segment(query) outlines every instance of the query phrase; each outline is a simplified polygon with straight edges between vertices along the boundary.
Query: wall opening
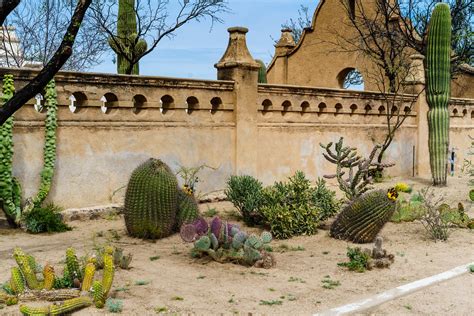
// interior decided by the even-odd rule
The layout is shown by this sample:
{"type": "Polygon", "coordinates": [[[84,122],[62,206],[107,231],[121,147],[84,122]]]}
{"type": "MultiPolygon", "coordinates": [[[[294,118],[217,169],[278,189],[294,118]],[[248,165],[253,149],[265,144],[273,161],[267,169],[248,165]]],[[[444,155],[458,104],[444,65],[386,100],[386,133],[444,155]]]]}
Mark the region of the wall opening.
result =
{"type": "Polygon", "coordinates": [[[362,74],[357,69],[349,67],[350,68],[346,68],[339,72],[337,76],[337,80],[339,85],[339,88],[344,89],[362,91],[364,90],[364,80],[362,74]]]}
{"type": "Polygon", "coordinates": [[[267,99],[265,99],[262,103],[263,108],[262,113],[264,116],[269,111],[272,106],[272,104],[271,100],[267,99]]]}
{"type": "Polygon", "coordinates": [[[319,104],[318,107],[318,115],[320,115],[326,111],[327,105],[323,102],[319,104]]]}
{"type": "Polygon", "coordinates": [[[168,110],[174,108],[174,98],[169,95],[164,95],[160,100],[161,104],[160,111],[161,113],[166,114],[168,110]]]}
{"type": "Polygon", "coordinates": [[[220,109],[223,103],[221,99],[222,98],[217,97],[213,97],[210,102],[211,104],[211,108],[210,113],[213,115],[220,109]]]}
{"type": "Polygon", "coordinates": [[[303,101],[301,104],[301,113],[302,115],[308,111],[310,107],[310,105],[308,101],[303,101]]]}
{"type": "Polygon", "coordinates": [[[109,93],[111,92],[107,93],[99,100],[102,101],[101,111],[105,114],[108,114],[110,108],[117,107],[118,105],[118,100],[117,96],[113,93],[109,93]]]}
{"type": "Polygon", "coordinates": [[[288,111],[292,105],[290,101],[289,100],[285,100],[282,104],[283,109],[282,114],[283,115],[285,115],[288,111]]]}
{"type": "Polygon", "coordinates": [[[133,98],[133,107],[132,111],[134,114],[138,114],[146,105],[147,101],[146,97],[142,95],[135,95],[133,98]]]}
{"type": "Polygon", "coordinates": [[[76,113],[80,111],[83,107],[87,106],[87,96],[82,92],[75,92],[69,97],[70,103],[69,108],[72,113],[76,113]]]}
{"type": "Polygon", "coordinates": [[[189,114],[190,114],[194,111],[198,109],[199,105],[199,102],[197,98],[193,96],[189,97],[188,97],[186,101],[187,105],[186,113],[189,114]]]}
{"type": "Polygon", "coordinates": [[[343,108],[342,104],[338,103],[335,105],[335,112],[334,114],[335,116],[339,114],[339,113],[343,108]]]}

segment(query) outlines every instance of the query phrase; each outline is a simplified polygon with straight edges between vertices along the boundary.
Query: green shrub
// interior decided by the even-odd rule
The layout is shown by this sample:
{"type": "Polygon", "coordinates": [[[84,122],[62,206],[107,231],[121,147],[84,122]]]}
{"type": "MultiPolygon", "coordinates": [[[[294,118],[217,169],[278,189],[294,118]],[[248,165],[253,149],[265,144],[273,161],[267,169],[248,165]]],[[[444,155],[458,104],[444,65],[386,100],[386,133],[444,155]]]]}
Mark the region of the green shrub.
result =
{"type": "Polygon", "coordinates": [[[106,302],[106,306],[109,312],[114,313],[121,313],[123,308],[123,304],[122,300],[118,299],[116,299],[108,298],[106,302]]]}
{"type": "Polygon", "coordinates": [[[25,215],[24,220],[25,226],[27,231],[31,233],[54,232],[62,232],[72,230],[66,223],[64,223],[60,214],[62,208],[53,204],[49,204],[44,207],[38,208],[34,208],[29,212],[25,215]]]}
{"type": "Polygon", "coordinates": [[[398,223],[403,222],[412,222],[416,220],[420,219],[423,213],[423,207],[422,202],[410,200],[411,201],[405,201],[404,199],[400,198],[395,212],[390,220],[392,222],[398,223]]]}
{"type": "Polygon", "coordinates": [[[338,266],[341,266],[346,267],[351,271],[363,272],[367,270],[370,258],[370,256],[368,253],[362,252],[360,248],[352,248],[348,247],[347,250],[347,256],[349,260],[349,262],[338,263],[338,266]]]}
{"type": "Polygon", "coordinates": [[[339,200],[336,199],[336,192],[332,191],[326,187],[326,181],[319,177],[314,188],[313,197],[315,205],[319,206],[320,212],[319,217],[319,221],[324,221],[331,217],[335,215],[339,212],[341,204],[339,200]]]}
{"type": "Polygon", "coordinates": [[[261,182],[251,176],[246,175],[238,176],[232,175],[227,181],[227,187],[225,191],[228,200],[235,206],[242,216],[245,223],[250,226],[260,224],[263,218],[258,211],[262,204],[262,195],[263,187],[261,182]]]}
{"type": "Polygon", "coordinates": [[[275,238],[283,239],[298,235],[311,235],[316,233],[321,213],[320,207],[316,205],[314,197],[315,193],[311,187],[310,182],[301,171],[297,171],[286,183],[280,182],[275,183],[272,187],[265,188],[264,193],[264,203],[261,208],[261,212],[272,233],[275,238]]]}

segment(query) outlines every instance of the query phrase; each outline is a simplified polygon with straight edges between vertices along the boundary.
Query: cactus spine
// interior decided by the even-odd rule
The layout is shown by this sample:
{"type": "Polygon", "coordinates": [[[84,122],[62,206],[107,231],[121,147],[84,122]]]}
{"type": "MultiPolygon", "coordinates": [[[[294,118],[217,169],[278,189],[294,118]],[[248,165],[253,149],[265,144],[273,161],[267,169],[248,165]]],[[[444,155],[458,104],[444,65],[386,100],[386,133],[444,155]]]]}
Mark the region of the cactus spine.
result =
{"type": "Polygon", "coordinates": [[[53,288],[55,276],[54,269],[51,265],[47,264],[48,265],[45,265],[43,272],[44,279],[44,283],[43,288],[47,290],[51,290],[53,288]]]}
{"type": "Polygon", "coordinates": [[[95,306],[98,308],[103,308],[105,304],[105,296],[103,292],[103,287],[101,282],[99,281],[94,281],[92,288],[93,290],[93,295],[95,306]]]}
{"type": "Polygon", "coordinates": [[[111,254],[106,253],[105,255],[104,253],[104,267],[102,285],[103,289],[102,289],[104,297],[108,297],[107,296],[112,286],[114,275],[114,267],[113,258],[111,254]]]}
{"type": "Polygon", "coordinates": [[[356,243],[366,243],[373,242],[379,232],[392,216],[396,208],[396,199],[398,195],[397,191],[393,188],[388,191],[382,190],[378,190],[370,191],[357,198],[344,208],[331,226],[330,231],[330,236],[339,239],[349,240],[356,243]]]}
{"type": "Polygon", "coordinates": [[[427,75],[427,100],[429,107],[428,117],[430,165],[434,185],[446,185],[447,169],[447,160],[449,144],[449,118],[448,103],[450,98],[451,88],[450,60],[451,54],[451,19],[449,5],[445,3],[437,3],[434,9],[430,21],[428,34],[427,55],[426,61],[427,67],[426,71],[427,75]]]}
{"type": "Polygon", "coordinates": [[[74,282],[74,279],[82,280],[81,271],[74,248],[68,248],[66,251],[66,263],[69,275],[72,282],[74,282]]]}
{"type": "Polygon", "coordinates": [[[46,100],[45,105],[47,109],[47,113],[45,123],[45,141],[43,153],[43,158],[44,164],[43,169],[40,175],[41,181],[39,190],[36,196],[33,200],[34,207],[40,207],[47,196],[50,190],[53,177],[56,158],[56,141],[57,119],[57,95],[55,81],[51,80],[46,87],[46,94],[45,96],[46,100]]]}
{"type": "Polygon", "coordinates": [[[145,40],[137,38],[137,19],[135,11],[135,0],[119,0],[119,6],[117,26],[117,35],[109,38],[109,45],[117,55],[117,72],[120,74],[132,74],[139,75],[139,66],[138,62],[131,66],[130,60],[139,60],[142,55],[144,54],[147,49],[147,44],[145,40]]]}
{"type": "Polygon", "coordinates": [[[11,270],[11,287],[15,294],[20,294],[24,292],[25,290],[25,281],[21,272],[19,268],[15,267],[14,266],[11,270]]]}
{"type": "Polygon", "coordinates": [[[95,272],[95,265],[93,261],[89,261],[86,265],[86,266],[84,270],[84,276],[82,284],[82,291],[84,291],[88,292],[91,288],[95,272]]]}
{"type": "MultiPolygon", "coordinates": [[[[20,200],[21,202],[21,188],[17,179],[13,177],[12,173],[13,153],[13,132],[14,120],[13,116],[6,120],[4,124],[0,126],[0,208],[2,208],[10,225],[15,226],[16,227],[19,223],[21,215],[20,200]]],[[[3,88],[2,105],[12,97],[15,91],[12,75],[5,75],[3,81],[3,88]]]]}

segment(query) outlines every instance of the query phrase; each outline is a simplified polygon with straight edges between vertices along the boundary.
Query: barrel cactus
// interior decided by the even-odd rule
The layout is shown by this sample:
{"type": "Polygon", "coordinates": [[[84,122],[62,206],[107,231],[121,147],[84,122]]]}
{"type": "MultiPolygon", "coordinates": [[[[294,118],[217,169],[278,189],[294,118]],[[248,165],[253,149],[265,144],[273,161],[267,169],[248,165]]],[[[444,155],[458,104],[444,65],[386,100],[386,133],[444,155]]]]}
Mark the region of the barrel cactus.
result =
{"type": "Polygon", "coordinates": [[[348,240],[357,243],[369,243],[374,241],[377,235],[386,223],[392,216],[396,209],[396,200],[398,196],[398,192],[397,188],[401,189],[404,186],[397,186],[388,190],[378,190],[370,191],[357,198],[345,207],[335,220],[330,229],[330,235],[335,238],[348,240]]]}
{"type": "Polygon", "coordinates": [[[450,98],[451,88],[450,58],[451,56],[451,18],[449,5],[445,3],[437,3],[434,9],[430,20],[427,43],[426,72],[427,76],[427,100],[429,107],[428,117],[430,165],[434,185],[446,185],[447,170],[448,164],[447,160],[449,147],[449,118],[448,103],[450,98]]]}
{"type": "Polygon", "coordinates": [[[124,213],[125,221],[127,230],[130,235],[135,237],[155,239],[166,237],[173,233],[177,210],[177,198],[178,194],[176,177],[172,173],[169,167],[164,163],[157,159],[150,159],[133,171],[127,187],[125,198],[124,213]]]}
{"type": "Polygon", "coordinates": [[[178,207],[176,219],[177,227],[180,228],[183,224],[192,222],[199,217],[199,211],[198,204],[195,197],[191,194],[186,193],[183,189],[178,189],[178,193],[177,198],[178,207]]]}

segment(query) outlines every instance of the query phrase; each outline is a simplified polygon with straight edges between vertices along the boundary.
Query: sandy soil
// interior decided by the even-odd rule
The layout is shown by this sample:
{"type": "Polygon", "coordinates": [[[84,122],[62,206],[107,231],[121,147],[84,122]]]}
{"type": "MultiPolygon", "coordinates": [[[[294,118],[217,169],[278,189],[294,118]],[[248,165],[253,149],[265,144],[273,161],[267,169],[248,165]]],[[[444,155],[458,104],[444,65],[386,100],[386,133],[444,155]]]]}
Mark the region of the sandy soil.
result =
{"type": "MultiPolygon", "coordinates": [[[[324,229],[313,236],[298,237],[273,243],[275,248],[282,244],[305,249],[300,251],[276,252],[277,266],[269,270],[191,259],[188,252],[193,245],[183,243],[178,234],[154,243],[127,237],[122,217],[82,222],[73,222],[74,231],[53,235],[31,235],[18,231],[0,230],[0,283],[9,279],[9,270],[14,264],[11,254],[14,247],[18,246],[33,254],[40,263],[50,262],[61,272],[65,248],[74,246],[80,256],[93,249],[94,244],[113,243],[134,255],[130,270],[118,270],[114,282],[115,296],[123,300],[123,315],[154,315],[157,311],[165,310],[169,313],[206,315],[223,314],[294,315],[307,315],[351,302],[397,286],[439,273],[474,260],[474,230],[454,229],[448,241],[436,243],[429,239],[420,223],[387,224],[381,233],[387,250],[395,255],[395,262],[390,269],[368,271],[364,273],[349,272],[336,264],[346,260],[346,248],[352,244],[330,238],[324,229]],[[333,289],[324,289],[322,280],[327,276],[342,283],[333,289]],[[136,285],[137,280],[149,282],[145,285],[136,285]],[[158,260],[150,261],[152,256],[159,256],[158,260]],[[96,237],[102,231],[103,237],[96,237]]],[[[387,315],[417,314],[436,315],[466,315],[473,311],[474,275],[467,275],[462,277],[385,304],[366,314],[387,315]]],[[[452,180],[449,188],[438,189],[440,194],[448,195],[447,201],[454,205],[462,201],[473,218],[474,210],[467,198],[468,187],[466,179],[458,179],[455,185],[452,180]]],[[[215,207],[223,217],[233,217],[234,212],[231,204],[227,202],[201,205],[203,211],[215,207]]],[[[76,315],[93,315],[106,313],[94,308],[87,308],[76,315]]],[[[1,315],[18,315],[18,306],[1,309],[1,315]]],[[[410,181],[418,189],[426,183],[410,181]]]]}

